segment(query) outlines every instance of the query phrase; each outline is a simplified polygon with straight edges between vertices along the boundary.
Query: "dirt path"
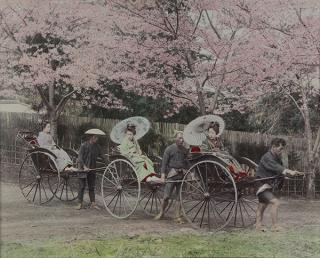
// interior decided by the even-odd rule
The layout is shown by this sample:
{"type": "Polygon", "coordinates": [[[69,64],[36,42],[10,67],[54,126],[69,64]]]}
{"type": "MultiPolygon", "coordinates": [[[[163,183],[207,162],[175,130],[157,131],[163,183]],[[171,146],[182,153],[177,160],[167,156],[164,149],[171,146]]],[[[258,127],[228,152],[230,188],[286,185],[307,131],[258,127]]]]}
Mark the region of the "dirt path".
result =
{"type": "MultiPolygon", "coordinates": [[[[127,220],[118,220],[107,214],[105,210],[74,210],[75,203],[64,203],[55,199],[45,206],[36,206],[27,202],[21,194],[18,186],[14,184],[1,182],[1,239],[3,243],[13,242],[17,243],[33,241],[44,241],[52,239],[57,240],[96,239],[112,235],[131,235],[145,233],[161,233],[184,232],[189,231],[196,232],[187,225],[176,225],[170,220],[155,221],[150,217],[139,211],[127,220]]],[[[320,201],[290,201],[282,200],[283,204],[281,208],[280,214],[282,225],[286,222],[291,227],[306,227],[315,226],[320,227],[320,201]]],[[[267,222],[271,218],[267,215],[267,222]]]]}

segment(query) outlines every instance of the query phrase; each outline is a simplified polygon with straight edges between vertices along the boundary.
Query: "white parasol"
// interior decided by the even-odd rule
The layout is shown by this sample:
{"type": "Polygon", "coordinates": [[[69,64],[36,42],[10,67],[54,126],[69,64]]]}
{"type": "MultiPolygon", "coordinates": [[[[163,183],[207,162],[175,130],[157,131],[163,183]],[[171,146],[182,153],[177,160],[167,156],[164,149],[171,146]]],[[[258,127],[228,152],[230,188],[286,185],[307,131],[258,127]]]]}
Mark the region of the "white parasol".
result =
{"type": "Polygon", "coordinates": [[[225,124],[224,120],[220,117],[216,115],[206,115],[197,118],[191,121],[185,128],[183,134],[184,141],[189,145],[200,146],[202,143],[206,138],[206,133],[209,127],[212,123],[217,123],[219,126],[219,132],[216,136],[220,136],[223,132],[225,128],[225,124]]]}
{"type": "Polygon", "coordinates": [[[141,138],[149,131],[150,127],[150,123],[148,119],[144,117],[138,116],[134,116],[136,117],[131,117],[121,121],[114,126],[110,134],[110,137],[113,142],[120,144],[125,136],[125,132],[128,125],[132,125],[132,123],[135,127],[136,131],[135,139],[138,140],[141,138]]]}

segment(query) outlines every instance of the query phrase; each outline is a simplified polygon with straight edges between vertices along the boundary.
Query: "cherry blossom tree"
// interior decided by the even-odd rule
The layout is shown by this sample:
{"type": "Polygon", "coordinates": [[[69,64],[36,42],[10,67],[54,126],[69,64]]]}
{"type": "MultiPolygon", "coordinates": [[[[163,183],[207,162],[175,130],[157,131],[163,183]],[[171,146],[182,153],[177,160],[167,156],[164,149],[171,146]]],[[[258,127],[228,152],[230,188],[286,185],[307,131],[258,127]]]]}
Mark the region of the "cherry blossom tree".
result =
{"type": "Polygon", "coordinates": [[[197,107],[201,113],[226,112],[232,109],[240,110],[251,101],[256,100],[254,88],[249,83],[251,79],[245,71],[247,64],[247,47],[246,43],[250,37],[246,9],[239,3],[242,1],[188,1],[184,0],[174,1],[142,1],[108,0],[106,4],[106,10],[114,19],[113,34],[116,41],[116,51],[110,52],[111,46],[105,48],[113,55],[104,54],[108,57],[108,62],[104,62],[103,70],[111,71],[110,78],[123,81],[123,87],[129,90],[136,90],[139,94],[157,97],[165,96],[177,105],[172,112],[177,112],[182,105],[192,105],[197,107]]]}
{"type": "Polygon", "coordinates": [[[320,129],[319,125],[320,117],[315,125],[311,124],[310,114],[311,110],[316,110],[320,103],[313,105],[315,97],[320,99],[320,34],[319,26],[320,22],[320,1],[307,0],[296,2],[285,0],[279,1],[268,1],[268,5],[256,5],[255,10],[249,10],[251,16],[253,21],[251,28],[260,32],[256,37],[258,44],[250,46],[257,51],[263,53],[253,64],[248,70],[254,77],[257,84],[266,92],[279,92],[287,96],[294,104],[302,116],[304,121],[304,132],[306,140],[308,159],[308,173],[307,192],[309,197],[314,196],[315,190],[314,177],[319,165],[320,139],[320,129]]]}
{"type": "Polygon", "coordinates": [[[53,135],[56,136],[56,126],[58,118],[68,100],[72,97],[80,98],[84,104],[91,103],[96,103],[102,106],[112,105],[116,107],[121,107],[121,103],[108,92],[100,87],[97,81],[98,75],[93,72],[99,53],[99,42],[104,36],[102,26],[108,26],[105,13],[99,6],[83,1],[48,1],[34,0],[20,1],[2,1],[0,8],[1,42],[0,51],[1,66],[0,70],[2,79],[1,93],[6,95],[23,93],[28,95],[39,94],[47,108],[53,131],[53,135]],[[93,95],[87,94],[89,90],[99,90],[103,97],[97,101],[93,95]],[[55,102],[55,95],[58,88],[63,93],[59,100],[55,102]]]}

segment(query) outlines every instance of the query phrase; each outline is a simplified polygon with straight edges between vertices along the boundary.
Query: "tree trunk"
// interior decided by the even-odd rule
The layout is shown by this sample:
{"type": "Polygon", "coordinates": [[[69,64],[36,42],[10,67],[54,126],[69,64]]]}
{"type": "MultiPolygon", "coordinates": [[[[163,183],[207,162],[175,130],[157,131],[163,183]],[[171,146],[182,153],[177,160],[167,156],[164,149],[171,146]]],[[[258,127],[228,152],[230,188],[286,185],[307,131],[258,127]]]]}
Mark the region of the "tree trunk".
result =
{"type": "MultiPolygon", "coordinates": [[[[205,103],[203,93],[202,86],[200,83],[198,77],[196,80],[196,88],[198,100],[198,103],[201,115],[205,115],[206,111],[205,110],[205,103]]],[[[186,56],[187,63],[191,74],[194,74],[193,59],[191,55],[190,51],[187,51],[186,56]]]]}
{"type": "Polygon", "coordinates": [[[51,128],[50,132],[55,142],[57,143],[57,134],[58,136],[57,131],[58,121],[58,117],[56,117],[54,110],[51,115],[50,113],[50,128],[51,128]]]}
{"type": "Polygon", "coordinates": [[[305,90],[302,85],[302,110],[304,114],[304,127],[305,135],[307,143],[307,156],[308,158],[307,163],[307,167],[308,173],[306,178],[307,180],[306,190],[307,198],[311,199],[315,197],[315,162],[314,158],[312,132],[310,122],[310,116],[307,98],[305,90]]]}
{"type": "Polygon", "coordinates": [[[56,140],[57,142],[57,125],[58,119],[56,115],[56,106],[54,102],[55,88],[54,84],[50,85],[49,86],[49,103],[51,107],[52,108],[48,109],[48,113],[50,121],[51,129],[51,134],[55,142],[56,140]]]}
{"type": "Polygon", "coordinates": [[[63,110],[65,106],[65,105],[72,95],[76,90],[74,90],[70,92],[64,96],[62,98],[57,105],[56,105],[54,101],[55,91],[55,85],[53,84],[49,86],[49,99],[40,87],[36,87],[41,97],[47,108],[47,110],[51,126],[51,134],[54,140],[57,142],[58,137],[57,136],[57,131],[58,119],[63,110]]]}
{"type": "Polygon", "coordinates": [[[220,84],[216,89],[214,97],[210,105],[208,112],[211,114],[213,114],[213,113],[217,106],[218,102],[218,98],[221,90],[222,84],[220,84]]]}
{"type": "Polygon", "coordinates": [[[198,102],[200,109],[200,111],[201,115],[205,115],[206,113],[205,107],[205,103],[203,93],[199,80],[197,78],[196,82],[197,94],[198,98],[198,102]]]}

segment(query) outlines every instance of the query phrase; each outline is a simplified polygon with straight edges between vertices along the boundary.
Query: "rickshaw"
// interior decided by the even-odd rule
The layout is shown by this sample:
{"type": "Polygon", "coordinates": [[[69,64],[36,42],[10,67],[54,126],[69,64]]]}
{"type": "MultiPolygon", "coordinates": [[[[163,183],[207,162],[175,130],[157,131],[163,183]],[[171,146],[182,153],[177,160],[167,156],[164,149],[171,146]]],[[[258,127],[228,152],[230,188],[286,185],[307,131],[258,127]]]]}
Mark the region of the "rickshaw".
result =
{"type": "Polygon", "coordinates": [[[199,117],[192,121],[185,127],[183,136],[186,143],[192,146],[198,146],[191,153],[190,161],[191,165],[182,181],[182,185],[180,193],[180,200],[184,216],[192,226],[199,228],[206,228],[209,230],[218,230],[227,226],[238,227],[246,227],[252,225],[255,221],[255,215],[258,202],[255,193],[255,172],[258,164],[246,157],[241,157],[235,158],[231,154],[224,150],[216,150],[208,152],[202,152],[200,148],[202,142],[206,139],[209,126],[217,123],[219,130],[217,137],[221,136],[224,130],[225,126],[224,120],[220,117],[215,115],[208,115],[199,117]]]}
{"type": "MultiPolygon", "coordinates": [[[[160,210],[160,205],[162,197],[163,189],[162,185],[144,182],[140,182],[134,164],[127,158],[120,154],[119,148],[115,148],[113,153],[109,156],[110,162],[107,166],[101,178],[101,193],[104,205],[108,213],[112,216],[119,219],[123,219],[127,218],[134,213],[137,207],[141,207],[146,214],[151,215],[157,214],[160,210]]],[[[115,125],[110,134],[111,139],[115,144],[120,144],[125,134],[125,129],[129,123],[136,125],[136,140],[140,139],[147,133],[150,128],[150,123],[146,118],[138,116],[134,116],[121,121],[115,125]]],[[[161,158],[157,156],[148,156],[153,162],[156,171],[160,171],[161,158]]]]}
{"type": "MultiPolygon", "coordinates": [[[[48,149],[39,146],[36,135],[30,131],[24,130],[18,132],[16,136],[18,140],[20,140],[26,148],[26,155],[20,167],[18,180],[20,189],[24,197],[30,202],[40,205],[50,202],[55,197],[62,201],[72,201],[78,198],[78,178],[85,178],[87,171],[60,171],[57,169],[56,156],[53,152],[48,149]]],[[[72,160],[74,168],[76,165],[78,154],[75,150],[69,149],[64,149],[72,160]]]]}
{"type": "MultiPolygon", "coordinates": [[[[180,192],[180,201],[185,218],[190,222],[192,226],[199,228],[207,228],[210,230],[219,230],[230,224],[236,227],[244,227],[253,224],[255,220],[255,213],[257,204],[250,178],[254,175],[257,164],[249,159],[244,157],[237,159],[226,153],[203,153],[199,152],[190,154],[190,159],[191,167],[186,173],[182,181],[182,186],[180,192]],[[236,168],[239,173],[234,173],[236,168]]],[[[159,213],[163,194],[163,185],[143,182],[139,181],[135,168],[131,161],[119,154],[111,156],[111,161],[108,165],[102,177],[101,185],[102,197],[106,210],[114,217],[121,219],[127,218],[134,213],[139,205],[147,214],[152,215],[159,213]]],[[[115,143],[120,143],[127,123],[135,121],[137,128],[137,140],[144,136],[151,126],[148,120],[142,117],[134,117],[122,121],[117,125],[113,129],[110,136],[115,143]]],[[[161,162],[161,158],[158,157],[155,161],[159,169],[161,162]]],[[[187,143],[189,138],[184,134],[185,139],[187,143]]],[[[216,116],[208,118],[216,120],[216,116]]],[[[184,131],[191,127],[188,125],[184,131]]],[[[173,199],[170,204],[174,203],[173,199]]],[[[190,143],[194,145],[194,141],[190,143]]]]}

